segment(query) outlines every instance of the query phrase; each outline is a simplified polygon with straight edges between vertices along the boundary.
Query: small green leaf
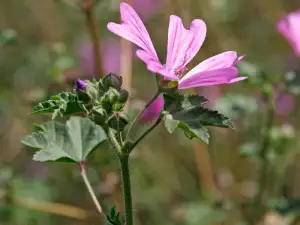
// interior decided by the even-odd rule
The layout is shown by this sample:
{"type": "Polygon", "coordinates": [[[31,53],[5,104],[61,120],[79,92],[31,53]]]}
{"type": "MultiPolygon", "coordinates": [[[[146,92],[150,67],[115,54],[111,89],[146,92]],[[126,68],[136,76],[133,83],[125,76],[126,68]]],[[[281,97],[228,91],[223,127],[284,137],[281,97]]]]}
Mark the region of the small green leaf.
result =
{"type": "Polygon", "coordinates": [[[108,215],[106,217],[109,225],[121,225],[123,224],[120,217],[120,213],[116,210],[116,206],[114,205],[110,210],[108,215]]]}
{"type": "Polygon", "coordinates": [[[165,102],[164,107],[164,122],[167,129],[170,133],[173,133],[177,127],[183,130],[188,138],[192,138],[196,137],[206,143],[210,142],[209,141],[209,135],[207,130],[204,126],[211,126],[229,128],[233,128],[233,125],[230,119],[216,111],[205,108],[202,106],[208,101],[202,96],[198,96],[194,95],[190,96],[186,96],[178,94],[171,94],[167,93],[169,94],[164,94],[164,98],[165,102]]]}
{"type": "Polygon", "coordinates": [[[52,119],[54,119],[58,116],[70,115],[71,114],[80,112],[84,112],[84,110],[77,98],[76,94],[75,94],[68,92],[63,92],[59,94],[54,96],[53,96],[48,100],[40,103],[33,107],[33,112],[30,114],[43,114],[52,113],[52,119]]]}
{"type": "Polygon", "coordinates": [[[91,152],[99,146],[99,144],[106,140],[106,136],[102,128],[93,123],[92,121],[87,118],[77,117],[72,117],[64,124],[53,121],[48,122],[38,127],[39,131],[32,134],[26,136],[22,139],[22,143],[27,146],[38,150],[33,157],[34,160],[43,162],[48,161],[64,161],[79,162],[84,161],[91,152]]]}

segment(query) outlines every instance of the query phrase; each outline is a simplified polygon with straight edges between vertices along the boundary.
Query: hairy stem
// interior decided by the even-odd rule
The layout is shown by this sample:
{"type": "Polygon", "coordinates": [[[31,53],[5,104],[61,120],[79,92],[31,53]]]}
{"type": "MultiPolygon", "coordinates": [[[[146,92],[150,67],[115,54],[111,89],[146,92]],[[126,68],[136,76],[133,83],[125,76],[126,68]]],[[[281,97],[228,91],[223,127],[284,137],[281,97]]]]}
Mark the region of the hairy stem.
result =
{"type": "Polygon", "coordinates": [[[93,48],[95,63],[95,71],[97,76],[101,76],[102,72],[101,57],[101,50],[99,34],[97,27],[97,26],[94,13],[94,4],[95,6],[94,0],[83,0],[82,10],[84,13],[86,18],[86,22],[90,35],[93,44],[93,48]]]}
{"type": "Polygon", "coordinates": [[[121,173],[123,188],[124,207],[125,211],[125,224],[128,225],[133,225],[133,211],[132,206],[131,185],[130,181],[129,160],[129,154],[118,141],[111,129],[107,128],[106,133],[110,142],[112,146],[112,147],[118,156],[120,163],[121,169],[121,173]]]}
{"type": "Polygon", "coordinates": [[[157,92],[149,102],[145,105],[144,109],[140,111],[138,115],[135,117],[133,121],[132,121],[127,133],[126,139],[128,139],[130,132],[132,129],[137,120],[138,120],[147,109],[156,99],[160,94],[162,92],[158,91],[157,92]]]}
{"type": "Polygon", "coordinates": [[[102,208],[98,200],[92,187],[86,174],[84,163],[85,162],[81,162],[80,164],[79,162],[80,171],[82,178],[88,191],[91,196],[94,203],[96,207],[98,212],[101,214],[103,213],[102,208]]]}
{"type": "Polygon", "coordinates": [[[125,224],[128,225],[133,225],[133,213],[132,204],[131,185],[130,177],[129,164],[129,155],[127,154],[122,154],[119,158],[121,166],[121,171],[123,187],[124,206],[125,210],[125,224]]]}
{"type": "Polygon", "coordinates": [[[267,156],[270,148],[271,139],[270,132],[272,128],[274,122],[274,118],[275,112],[273,101],[273,94],[271,94],[273,93],[267,94],[266,99],[268,109],[267,110],[266,121],[263,129],[263,139],[261,147],[259,152],[259,156],[261,165],[259,181],[258,180],[259,188],[258,192],[255,197],[253,205],[253,213],[251,219],[250,224],[256,224],[259,220],[261,218],[263,206],[264,198],[264,194],[267,186],[268,180],[268,176],[269,164],[267,156]]]}

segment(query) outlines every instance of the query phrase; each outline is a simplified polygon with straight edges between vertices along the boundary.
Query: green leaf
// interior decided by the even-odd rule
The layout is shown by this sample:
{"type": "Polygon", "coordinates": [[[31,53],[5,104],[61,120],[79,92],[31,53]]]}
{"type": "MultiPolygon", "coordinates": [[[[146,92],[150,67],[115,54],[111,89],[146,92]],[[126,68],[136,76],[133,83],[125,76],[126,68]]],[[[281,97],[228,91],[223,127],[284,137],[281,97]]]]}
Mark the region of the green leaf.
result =
{"type": "Polygon", "coordinates": [[[99,146],[99,144],[106,140],[106,136],[102,128],[91,121],[87,118],[77,117],[72,117],[64,124],[53,121],[48,122],[38,127],[39,131],[32,134],[26,136],[22,139],[22,143],[27,146],[38,150],[33,157],[33,160],[42,162],[49,161],[64,161],[79,162],[84,161],[91,152],[99,146]]]}
{"type": "Polygon", "coordinates": [[[68,92],[64,92],[53,96],[48,100],[40,103],[33,107],[33,112],[30,114],[41,114],[52,113],[52,119],[54,119],[58,116],[70,115],[71,114],[80,112],[84,112],[84,110],[77,98],[77,95],[73,93],[68,92]]]}
{"type": "Polygon", "coordinates": [[[230,119],[216,111],[205,108],[203,106],[207,101],[203,96],[199,96],[193,95],[189,96],[185,96],[177,93],[178,94],[164,94],[164,98],[165,102],[164,107],[164,123],[167,129],[170,133],[174,132],[177,127],[183,130],[187,137],[192,138],[196,137],[206,143],[210,142],[209,141],[209,135],[207,130],[204,126],[211,126],[229,128],[233,128],[233,125],[230,119]]]}
{"type": "Polygon", "coordinates": [[[120,213],[116,210],[116,206],[114,205],[110,210],[108,215],[106,217],[109,225],[121,225],[123,224],[120,217],[120,213]]]}

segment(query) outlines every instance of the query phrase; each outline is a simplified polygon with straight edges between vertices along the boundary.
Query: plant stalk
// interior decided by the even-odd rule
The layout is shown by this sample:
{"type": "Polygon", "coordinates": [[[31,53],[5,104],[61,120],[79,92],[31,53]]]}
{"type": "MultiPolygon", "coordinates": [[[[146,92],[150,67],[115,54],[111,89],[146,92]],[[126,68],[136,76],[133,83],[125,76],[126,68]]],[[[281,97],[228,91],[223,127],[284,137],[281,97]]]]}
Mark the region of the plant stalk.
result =
{"type": "Polygon", "coordinates": [[[84,163],[85,162],[81,162],[80,164],[79,162],[80,171],[82,178],[88,191],[91,196],[94,203],[96,207],[98,212],[102,215],[103,213],[102,207],[101,206],[92,187],[86,174],[84,163]]]}
{"type": "Polygon", "coordinates": [[[130,153],[146,136],[158,125],[159,125],[160,121],[161,123],[162,118],[162,114],[161,113],[158,119],[157,119],[155,123],[144,132],[132,145],[130,149],[130,153]]]}
{"type": "Polygon", "coordinates": [[[121,167],[121,171],[123,187],[124,208],[125,210],[125,224],[128,225],[133,225],[133,211],[132,204],[131,185],[130,177],[129,164],[129,154],[125,154],[123,153],[119,158],[121,167]]]}

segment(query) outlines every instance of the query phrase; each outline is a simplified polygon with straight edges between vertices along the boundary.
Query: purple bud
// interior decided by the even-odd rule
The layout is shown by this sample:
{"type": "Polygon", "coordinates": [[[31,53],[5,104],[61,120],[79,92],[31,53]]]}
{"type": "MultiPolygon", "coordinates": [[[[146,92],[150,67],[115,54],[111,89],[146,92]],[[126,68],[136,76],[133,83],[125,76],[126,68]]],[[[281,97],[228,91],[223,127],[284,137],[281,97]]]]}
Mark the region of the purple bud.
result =
{"type": "Polygon", "coordinates": [[[76,89],[79,90],[85,91],[86,90],[87,82],[83,81],[84,80],[77,79],[76,82],[76,89]]]}

